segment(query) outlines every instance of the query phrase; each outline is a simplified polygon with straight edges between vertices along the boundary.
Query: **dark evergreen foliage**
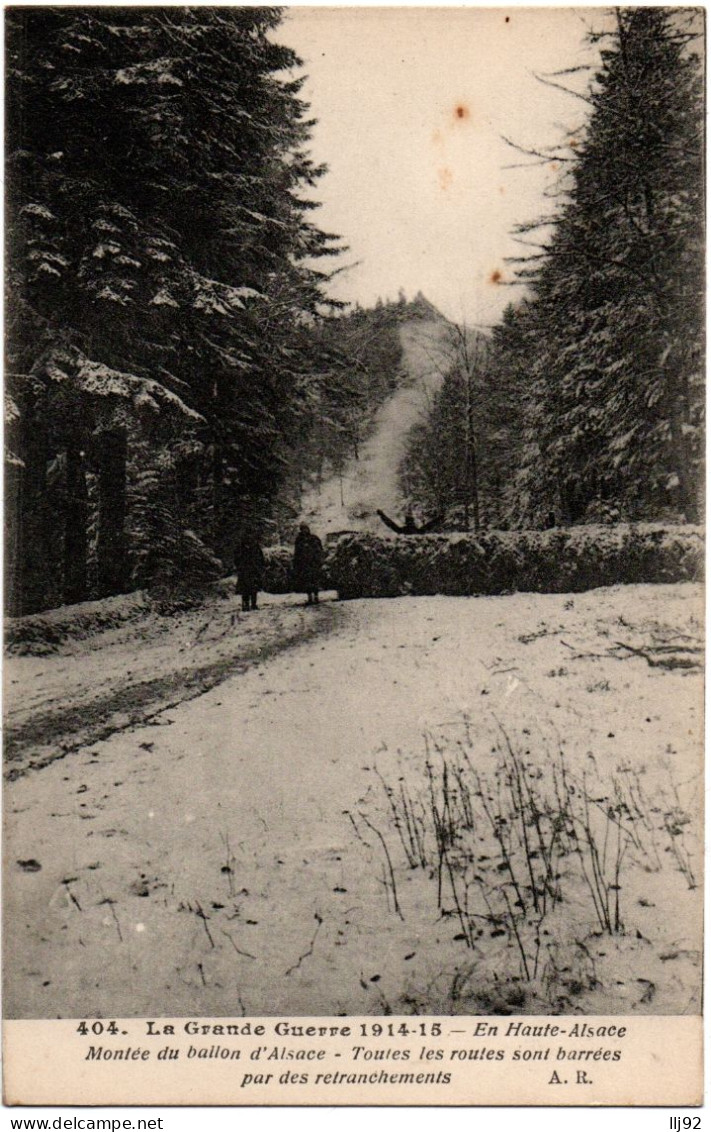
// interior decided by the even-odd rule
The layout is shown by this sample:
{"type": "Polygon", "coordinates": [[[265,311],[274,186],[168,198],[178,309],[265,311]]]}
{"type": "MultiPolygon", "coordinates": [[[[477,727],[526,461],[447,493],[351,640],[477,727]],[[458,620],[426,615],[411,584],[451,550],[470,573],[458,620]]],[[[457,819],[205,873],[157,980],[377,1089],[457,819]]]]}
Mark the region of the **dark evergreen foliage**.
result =
{"type": "MultiPolygon", "coordinates": [[[[128,587],[139,565],[126,538],[128,500],[137,498],[137,447],[177,448],[183,456],[167,469],[182,495],[174,510],[177,529],[220,552],[242,503],[255,495],[273,499],[282,478],[285,451],[305,419],[318,361],[311,332],[326,276],[312,265],[336,246],[308,217],[314,204],[298,195],[321,175],[304,150],[311,130],[297,82],[284,77],[298,59],[270,39],[281,18],[277,8],[14,8],[7,12],[9,365],[11,474],[8,501],[12,512],[9,597],[16,612],[87,595],[86,556],[94,559],[97,593],[128,587]],[[60,458],[63,507],[48,523],[47,467],[60,458]],[[44,539],[63,546],[59,586],[44,539]],[[96,476],[94,499],[87,481],[96,476]]],[[[146,498],[142,513],[151,521],[151,497],[146,498]]]]}
{"type": "Polygon", "coordinates": [[[701,468],[703,341],[703,261],[702,90],[689,13],[666,8],[617,9],[615,30],[601,38],[601,61],[588,92],[589,121],[571,147],[566,201],[554,217],[552,236],[519,273],[532,284],[532,297],[516,311],[519,330],[514,342],[501,341],[497,366],[520,373],[520,357],[527,357],[525,440],[521,450],[521,470],[511,491],[512,510],[518,522],[540,524],[552,510],[562,521],[673,516],[693,521],[698,517],[701,468]]]}
{"type": "Polygon", "coordinates": [[[702,89],[694,33],[699,13],[667,8],[623,8],[614,13],[612,30],[593,38],[600,47],[599,65],[582,100],[588,107],[587,121],[556,153],[566,171],[556,189],[557,211],[517,229],[526,256],[518,261],[518,278],[527,285],[527,296],[507,309],[475,365],[460,344],[428,421],[413,433],[404,474],[411,495],[447,512],[456,526],[510,525],[539,528],[579,522],[658,518],[697,521],[701,507],[703,419],[703,262],[702,89]]]}
{"type": "Polygon", "coordinates": [[[577,592],[614,584],[664,583],[697,580],[702,576],[704,557],[703,531],[698,527],[641,524],[609,528],[594,526],[546,531],[506,532],[491,530],[478,534],[463,534],[383,537],[356,534],[343,536],[332,551],[329,563],[330,583],[343,599],[439,594],[460,596],[520,592],[557,593],[577,592]]]}

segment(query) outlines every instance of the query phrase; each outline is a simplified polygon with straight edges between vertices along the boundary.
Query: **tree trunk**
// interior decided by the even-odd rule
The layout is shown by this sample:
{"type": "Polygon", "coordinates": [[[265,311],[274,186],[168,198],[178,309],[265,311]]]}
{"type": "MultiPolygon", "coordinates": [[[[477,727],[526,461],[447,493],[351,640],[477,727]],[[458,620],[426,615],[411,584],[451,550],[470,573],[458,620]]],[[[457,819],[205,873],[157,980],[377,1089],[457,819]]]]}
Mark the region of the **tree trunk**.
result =
{"type": "Polygon", "coordinates": [[[699,491],[702,485],[701,476],[697,473],[696,483],[691,473],[692,463],[679,419],[672,413],[670,421],[670,428],[672,440],[674,465],[679,483],[679,497],[680,505],[687,523],[694,524],[699,523],[699,506],[698,501],[699,491]]]}
{"type": "MultiPolygon", "coordinates": [[[[701,469],[696,465],[696,477],[693,473],[695,464],[685,432],[685,426],[690,423],[691,412],[688,385],[688,360],[680,359],[675,367],[668,366],[662,371],[666,393],[666,407],[669,423],[671,439],[671,465],[676,473],[679,483],[678,496],[680,507],[687,523],[695,524],[699,522],[699,503],[702,486],[701,469]]],[[[664,336],[672,340],[671,332],[664,336]]]]}
{"type": "Polygon", "coordinates": [[[213,446],[212,457],[212,508],[213,512],[212,533],[212,540],[213,546],[218,547],[222,546],[224,535],[223,508],[224,492],[224,458],[222,448],[216,441],[213,446]]]}
{"type": "Polygon", "coordinates": [[[79,437],[71,437],[66,452],[66,500],[64,546],[64,567],[63,571],[64,585],[63,595],[65,603],[74,603],[87,600],[87,528],[88,502],[84,460],[79,437]]]}
{"type": "MultiPolygon", "coordinates": [[[[178,514],[191,521],[195,507],[199,484],[199,472],[197,459],[193,454],[181,460],[176,466],[175,475],[175,483],[176,501],[178,514]]],[[[198,533],[205,534],[201,528],[198,533]]]]}
{"type": "Polygon", "coordinates": [[[126,478],[127,440],[125,430],[117,430],[102,432],[97,441],[99,513],[97,550],[99,594],[103,596],[124,592],[127,585],[127,559],[125,526],[127,506],[126,501],[126,478]]]}
{"type": "Polygon", "coordinates": [[[5,475],[5,530],[6,546],[4,579],[6,611],[9,616],[19,616],[22,612],[22,556],[23,550],[22,533],[23,493],[23,469],[15,464],[6,466],[5,475]]]}
{"type": "Polygon", "coordinates": [[[477,461],[474,437],[474,404],[471,373],[467,372],[466,379],[466,444],[467,498],[466,521],[467,531],[469,527],[468,501],[472,500],[474,515],[474,531],[478,532],[480,528],[480,516],[477,461]]]}
{"type": "Polygon", "coordinates": [[[48,444],[47,431],[43,422],[28,407],[23,421],[21,453],[24,465],[21,471],[19,489],[17,493],[16,544],[18,552],[17,567],[15,574],[15,594],[10,596],[17,613],[26,614],[46,609],[50,604],[49,530],[47,508],[47,476],[48,444]]]}

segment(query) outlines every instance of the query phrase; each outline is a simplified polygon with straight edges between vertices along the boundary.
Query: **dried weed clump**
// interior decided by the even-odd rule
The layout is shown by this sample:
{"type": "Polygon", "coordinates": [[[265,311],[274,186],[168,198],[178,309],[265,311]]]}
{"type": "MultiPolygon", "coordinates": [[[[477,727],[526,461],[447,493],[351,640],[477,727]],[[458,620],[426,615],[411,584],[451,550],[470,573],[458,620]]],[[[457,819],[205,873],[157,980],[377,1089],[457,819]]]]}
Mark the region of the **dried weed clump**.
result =
{"type": "MultiPolygon", "coordinates": [[[[499,993],[509,978],[551,1003],[563,983],[571,996],[596,986],[595,963],[586,939],[640,934],[633,918],[636,904],[628,890],[632,871],[659,872],[670,862],[691,889],[696,885],[692,854],[686,839],[691,821],[669,772],[669,787],[647,791],[644,770],[624,764],[604,781],[593,754],[588,754],[584,770],[574,772],[560,743],[537,753],[515,742],[497,719],[495,746],[478,749],[469,720],[463,722],[463,736],[456,741],[431,734],[424,735],[425,757],[417,786],[412,772],[391,783],[376,769],[383,800],[379,815],[349,815],[357,832],[363,825],[377,834],[388,865],[382,876],[390,904],[402,918],[403,901],[398,895],[398,871],[420,870],[432,881],[439,914],[456,918],[459,930],[455,938],[477,956],[493,950],[516,958],[508,972],[498,969],[499,993]]],[[[458,999],[475,978],[476,964],[458,969],[450,991],[458,999]]]]}

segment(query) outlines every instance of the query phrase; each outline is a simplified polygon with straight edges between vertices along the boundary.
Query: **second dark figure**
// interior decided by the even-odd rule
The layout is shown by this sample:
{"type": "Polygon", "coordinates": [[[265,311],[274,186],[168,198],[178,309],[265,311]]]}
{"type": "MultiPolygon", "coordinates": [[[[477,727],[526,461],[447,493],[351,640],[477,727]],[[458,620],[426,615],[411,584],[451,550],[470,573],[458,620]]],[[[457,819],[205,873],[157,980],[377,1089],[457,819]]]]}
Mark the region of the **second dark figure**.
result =
{"type": "Polygon", "coordinates": [[[301,523],[295,542],[293,564],[293,582],[295,590],[307,593],[307,604],[313,604],[318,603],[321,584],[321,573],[324,553],[322,544],[319,538],[311,532],[307,524],[301,523]]]}

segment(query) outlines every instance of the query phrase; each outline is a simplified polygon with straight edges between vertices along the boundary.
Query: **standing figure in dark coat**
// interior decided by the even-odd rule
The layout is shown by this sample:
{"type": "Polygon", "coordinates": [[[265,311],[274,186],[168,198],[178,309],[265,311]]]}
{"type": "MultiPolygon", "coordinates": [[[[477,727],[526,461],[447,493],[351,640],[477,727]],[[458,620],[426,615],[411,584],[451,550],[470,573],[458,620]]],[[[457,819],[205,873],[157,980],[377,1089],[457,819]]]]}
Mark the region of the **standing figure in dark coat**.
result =
{"type": "Polygon", "coordinates": [[[242,532],[234,549],[234,562],[237,578],[238,590],[241,594],[243,611],[257,610],[257,595],[263,584],[266,564],[263,552],[256,537],[251,532],[242,532]]]}
{"type": "Polygon", "coordinates": [[[406,535],[427,533],[440,523],[442,516],[438,515],[426,523],[419,525],[415,521],[414,516],[410,510],[406,514],[404,523],[401,527],[391,519],[381,510],[377,510],[377,514],[385,525],[398,534],[404,534],[406,535]]]}
{"type": "Polygon", "coordinates": [[[319,590],[321,586],[321,572],[324,554],[322,544],[319,538],[311,532],[308,524],[302,523],[295,541],[293,564],[293,582],[295,590],[307,593],[307,604],[317,604],[319,600],[319,590]]]}

